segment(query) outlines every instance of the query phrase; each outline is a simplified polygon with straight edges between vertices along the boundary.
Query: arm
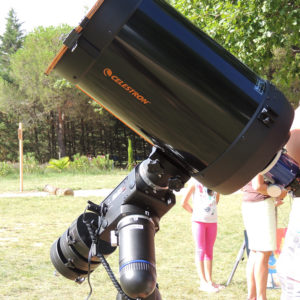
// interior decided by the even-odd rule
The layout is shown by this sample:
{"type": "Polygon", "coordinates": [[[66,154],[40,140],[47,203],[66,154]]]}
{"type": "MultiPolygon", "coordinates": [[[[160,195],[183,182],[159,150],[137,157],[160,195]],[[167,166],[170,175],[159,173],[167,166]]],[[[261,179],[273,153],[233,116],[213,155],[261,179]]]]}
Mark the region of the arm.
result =
{"type": "Polygon", "coordinates": [[[193,210],[189,203],[189,200],[194,192],[195,188],[195,185],[190,185],[188,189],[181,202],[181,206],[187,211],[191,213],[193,212],[193,210]]]}
{"type": "Polygon", "coordinates": [[[216,203],[218,204],[219,203],[220,195],[218,192],[216,195],[216,203]]]}
{"type": "Polygon", "coordinates": [[[264,182],[264,180],[263,175],[259,174],[252,179],[252,186],[255,191],[263,195],[268,195],[267,190],[268,185],[264,182]]]}
{"type": "MultiPolygon", "coordinates": [[[[253,189],[259,193],[264,195],[268,195],[267,190],[268,185],[264,182],[264,180],[263,175],[259,174],[253,178],[252,181],[252,185],[253,189]]],[[[283,189],[280,196],[276,198],[276,206],[283,204],[281,200],[286,196],[287,192],[287,191],[283,189]]]]}

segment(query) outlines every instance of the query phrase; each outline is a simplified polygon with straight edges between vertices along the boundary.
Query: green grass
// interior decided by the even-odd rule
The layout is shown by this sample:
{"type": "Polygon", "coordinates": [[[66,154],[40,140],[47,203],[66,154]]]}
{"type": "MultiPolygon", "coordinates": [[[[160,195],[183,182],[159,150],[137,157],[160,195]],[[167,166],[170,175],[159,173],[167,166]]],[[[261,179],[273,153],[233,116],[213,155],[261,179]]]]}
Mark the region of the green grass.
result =
{"type": "MultiPolygon", "coordinates": [[[[49,257],[49,251],[52,244],[70,225],[83,211],[86,205],[87,198],[59,197],[52,196],[43,198],[0,198],[0,299],[10,300],[15,299],[48,299],[85,299],[89,292],[87,281],[80,285],[62,277],[53,275],[54,269],[49,257]]],[[[198,280],[194,263],[194,248],[191,234],[190,215],[177,204],[174,208],[161,219],[160,230],[155,237],[158,281],[163,300],[234,299],[246,299],[246,284],[245,273],[246,259],[241,262],[237,269],[232,282],[226,289],[216,294],[205,294],[198,290],[198,280]]],[[[225,284],[232,269],[243,240],[243,228],[241,214],[241,198],[240,194],[221,196],[219,211],[218,235],[214,251],[214,281],[225,284]]],[[[94,291],[91,299],[114,300],[117,293],[101,265],[91,276],[94,291]]],[[[82,188],[98,188],[98,182],[102,180],[110,187],[119,181],[120,174],[113,175],[101,175],[108,180],[96,176],[86,179],[82,175],[81,182],[85,182],[82,188]]],[[[288,202],[278,209],[279,221],[279,226],[286,225],[288,212],[290,207],[288,202]]],[[[116,275],[118,274],[118,250],[107,258],[116,275]]],[[[59,179],[60,184],[71,182],[76,182],[76,186],[80,187],[80,180],[70,176],[65,179],[62,175],[59,179]]],[[[280,299],[280,290],[268,290],[268,300],[280,299]]],[[[32,178],[30,182],[42,182],[45,178],[32,178]]],[[[102,199],[89,196],[89,199],[97,203],[102,199]]],[[[2,181],[1,188],[6,185],[2,181]]]]}
{"type": "MultiPolygon", "coordinates": [[[[23,191],[43,191],[44,187],[48,184],[61,188],[70,188],[74,190],[89,189],[114,188],[128,173],[128,171],[115,169],[117,170],[109,172],[104,172],[97,175],[87,174],[73,174],[69,172],[64,172],[60,173],[56,172],[48,172],[42,175],[32,174],[24,174],[23,181],[23,191]]],[[[12,175],[4,177],[0,177],[0,193],[7,192],[14,192],[19,191],[20,182],[18,175],[12,175]]]]}

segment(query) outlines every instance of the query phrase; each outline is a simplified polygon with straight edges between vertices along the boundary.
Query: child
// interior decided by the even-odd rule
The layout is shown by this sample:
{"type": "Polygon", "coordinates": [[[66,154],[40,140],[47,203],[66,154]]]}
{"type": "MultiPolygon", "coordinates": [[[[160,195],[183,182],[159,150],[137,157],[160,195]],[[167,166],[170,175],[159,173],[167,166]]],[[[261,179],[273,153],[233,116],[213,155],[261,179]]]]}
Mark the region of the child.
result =
{"type": "Polygon", "coordinates": [[[223,287],[212,282],[212,271],[213,249],[217,234],[217,204],[219,200],[219,194],[205,187],[199,182],[192,178],[189,182],[187,191],[182,200],[182,207],[189,212],[192,213],[192,231],[195,242],[195,261],[200,281],[200,290],[207,292],[217,292],[223,287]],[[193,201],[192,207],[189,203],[191,196],[193,201]]]}

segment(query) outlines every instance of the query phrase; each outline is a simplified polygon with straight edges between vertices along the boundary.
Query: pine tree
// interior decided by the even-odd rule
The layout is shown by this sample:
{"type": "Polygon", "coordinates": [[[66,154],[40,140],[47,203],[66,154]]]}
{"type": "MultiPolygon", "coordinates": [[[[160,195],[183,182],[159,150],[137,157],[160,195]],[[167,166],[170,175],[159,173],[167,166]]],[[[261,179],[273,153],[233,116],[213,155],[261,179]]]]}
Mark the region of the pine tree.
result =
{"type": "Polygon", "coordinates": [[[10,9],[9,13],[7,18],[6,29],[4,33],[0,38],[0,76],[6,81],[12,83],[12,79],[9,74],[10,70],[10,59],[11,55],[15,53],[18,49],[22,47],[23,42],[24,38],[23,32],[21,29],[22,24],[18,20],[14,9],[10,9]]]}

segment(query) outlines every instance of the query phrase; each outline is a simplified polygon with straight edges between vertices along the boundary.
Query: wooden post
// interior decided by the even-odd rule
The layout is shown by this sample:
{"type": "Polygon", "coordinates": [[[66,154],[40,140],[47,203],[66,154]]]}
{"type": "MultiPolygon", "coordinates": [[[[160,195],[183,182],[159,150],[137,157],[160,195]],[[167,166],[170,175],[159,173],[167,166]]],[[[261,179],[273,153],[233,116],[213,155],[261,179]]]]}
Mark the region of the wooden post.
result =
{"type": "Polygon", "coordinates": [[[23,192],[23,132],[22,123],[19,123],[18,135],[19,143],[19,156],[20,174],[20,192],[23,192]]]}

